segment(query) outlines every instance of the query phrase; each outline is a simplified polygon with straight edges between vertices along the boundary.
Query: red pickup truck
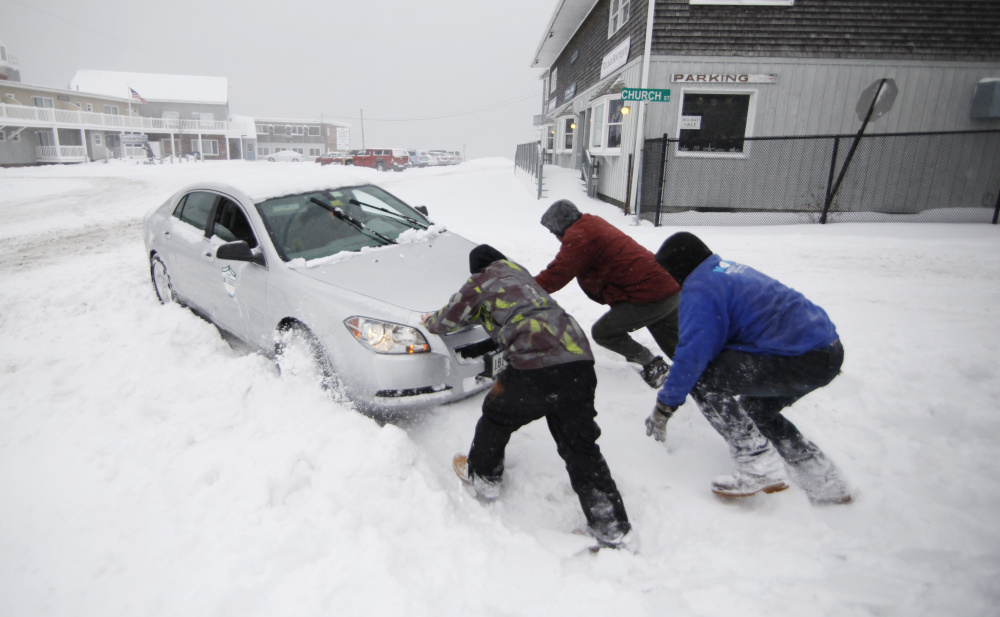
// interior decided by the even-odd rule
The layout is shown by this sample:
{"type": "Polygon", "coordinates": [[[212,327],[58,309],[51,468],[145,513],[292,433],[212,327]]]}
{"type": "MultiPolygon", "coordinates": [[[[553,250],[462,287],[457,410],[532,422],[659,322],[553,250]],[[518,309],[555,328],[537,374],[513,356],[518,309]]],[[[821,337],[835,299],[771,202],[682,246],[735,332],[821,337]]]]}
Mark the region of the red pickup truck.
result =
{"type": "Polygon", "coordinates": [[[381,171],[386,171],[390,169],[397,171],[403,171],[408,165],[409,159],[407,151],[401,148],[392,148],[388,149],[368,149],[358,152],[353,155],[353,165],[359,166],[375,168],[381,171]]]}

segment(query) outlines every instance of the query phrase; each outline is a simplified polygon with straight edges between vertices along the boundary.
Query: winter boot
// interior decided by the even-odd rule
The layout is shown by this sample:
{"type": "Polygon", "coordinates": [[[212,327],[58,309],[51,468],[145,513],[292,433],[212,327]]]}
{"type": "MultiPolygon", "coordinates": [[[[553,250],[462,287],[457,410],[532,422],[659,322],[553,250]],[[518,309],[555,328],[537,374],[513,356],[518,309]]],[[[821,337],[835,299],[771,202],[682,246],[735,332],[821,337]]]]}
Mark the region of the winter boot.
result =
{"type": "Polygon", "coordinates": [[[490,480],[472,472],[468,466],[468,459],[467,455],[457,454],[453,458],[453,466],[456,473],[461,480],[471,487],[476,497],[486,501],[495,501],[499,496],[501,485],[500,480],[490,480]]]}
{"type": "Polygon", "coordinates": [[[794,481],[802,488],[813,505],[846,504],[852,502],[852,496],[846,482],[835,465],[817,448],[811,455],[794,463],[789,464],[794,481]]]}
{"type": "Polygon", "coordinates": [[[736,458],[737,467],[734,473],[715,477],[712,486],[712,490],[715,494],[726,497],[747,497],[762,491],[767,494],[783,491],[788,488],[784,466],[781,458],[773,447],[768,447],[751,456],[743,456],[736,458]]]}
{"type": "Polygon", "coordinates": [[[613,525],[607,526],[588,526],[583,529],[579,529],[574,532],[579,535],[587,535],[596,539],[598,544],[594,547],[590,549],[595,552],[601,548],[624,549],[634,553],[636,549],[635,534],[630,530],[623,532],[619,524],[615,523],[613,525]]]}
{"type": "Polygon", "coordinates": [[[653,388],[658,388],[662,386],[666,379],[670,368],[666,363],[661,356],[657,356],[651,361],[642,367],[641,376],[648,385],[653,388]]]}

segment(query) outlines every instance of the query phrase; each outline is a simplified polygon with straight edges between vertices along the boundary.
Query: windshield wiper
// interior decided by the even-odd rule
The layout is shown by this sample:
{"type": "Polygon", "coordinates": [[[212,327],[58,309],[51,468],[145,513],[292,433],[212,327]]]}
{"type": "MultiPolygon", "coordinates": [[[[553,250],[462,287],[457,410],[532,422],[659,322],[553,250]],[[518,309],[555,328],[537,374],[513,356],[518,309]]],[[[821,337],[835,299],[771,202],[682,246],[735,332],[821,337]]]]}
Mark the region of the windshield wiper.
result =
{"type": "Polygon", "coordinates": [[[330,212],[337,218],[346,222],[361,232],[365,232],[374,236],[381,240],[386,244],[397,244],[395,241],[382,234],[367,227],[360,221],[347,214],[339,207],[333,207],[314,197],[310,197],[310,201],[322,207],[330,212]]]}
{"type": "Polygon", "coordinates": [[[386,213],[399,218],[409,223],[413,226],[423,230],[429,229],[428,227],[420,222],[401,213],[384,208],[365,203],[352,198],[349,203],[362,207],[366,207],[378,211],[386,213]]]}

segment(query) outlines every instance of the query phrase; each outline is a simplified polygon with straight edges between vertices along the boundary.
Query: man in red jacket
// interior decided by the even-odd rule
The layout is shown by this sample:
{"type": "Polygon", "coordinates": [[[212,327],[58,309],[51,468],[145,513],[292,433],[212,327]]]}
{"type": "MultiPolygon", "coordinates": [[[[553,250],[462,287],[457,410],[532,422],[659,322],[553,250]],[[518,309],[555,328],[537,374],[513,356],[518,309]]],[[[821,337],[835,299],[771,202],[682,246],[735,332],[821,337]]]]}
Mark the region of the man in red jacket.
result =
{"type": "Polygon", "coordinates": [[[541,224],[558,237],[562,245],[555,259],[535,277],[536,282],[550,294],[562,288],[575,277],[588,298],[612,308],[593,325],[591,333],[595,343],[624,356],[626,360],[642,367],[641,376],[650,387],[659,388],[666,378],[669,367],[661,356],[656,356],[647,348],[631,337],[630,333],[644,327],[650,332],[660,348],[668,357],[672,357],[678,342],[678,327],[677,314],[680,286],[656,261],[653,254],[630,237],[600,217],[581,213],[569,200],[558,200],[542,216],[541,224]]]}

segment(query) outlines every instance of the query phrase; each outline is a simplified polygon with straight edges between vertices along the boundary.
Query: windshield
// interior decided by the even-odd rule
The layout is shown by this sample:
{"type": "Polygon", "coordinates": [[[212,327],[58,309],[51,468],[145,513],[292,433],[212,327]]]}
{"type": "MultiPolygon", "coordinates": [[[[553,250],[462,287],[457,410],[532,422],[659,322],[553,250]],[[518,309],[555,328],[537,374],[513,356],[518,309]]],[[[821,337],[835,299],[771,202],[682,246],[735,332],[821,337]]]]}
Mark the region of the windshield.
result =
{"type": "Polygon", "coordinates": [[[318,259],[346,251],[358,251],[365,247],[381,246],[395,240],[404,231],[429,225],[429,221],[421,214],[384,190],[372,185],[354,187],[328,189],[266,200],[257,205],[275,247],[284,261],[300,258],[307,260],[318,259]],[[366,229],[334,215],[331,209],[339,209],[366,229]],[[314,200],[330,206],[325,208],[314,200]]]}

